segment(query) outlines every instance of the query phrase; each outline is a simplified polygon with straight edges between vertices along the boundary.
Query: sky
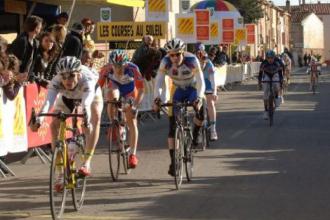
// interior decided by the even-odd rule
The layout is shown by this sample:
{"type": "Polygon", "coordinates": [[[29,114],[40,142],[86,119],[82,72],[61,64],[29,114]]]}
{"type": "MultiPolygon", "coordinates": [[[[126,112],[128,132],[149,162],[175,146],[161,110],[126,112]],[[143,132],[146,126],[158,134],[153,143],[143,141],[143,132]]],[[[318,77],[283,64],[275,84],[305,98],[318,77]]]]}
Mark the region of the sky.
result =
{"type": "MultiPolygon", "coordinates": [[[[281,6],[285,5],[286,0],[274,0],[272,1],[276,4],[274,5],[279,5],[281,6]]],[[[291,1],[291,5],[298,5],[299,1],[297,0],[291,0],[290,3],[291,1]]],[[[305,0],[306,3],[316,3],[319,1],[317,0],[305,0]]],[[[330,3],[330,0],[321,0],[322,3],[330,3]]]]}

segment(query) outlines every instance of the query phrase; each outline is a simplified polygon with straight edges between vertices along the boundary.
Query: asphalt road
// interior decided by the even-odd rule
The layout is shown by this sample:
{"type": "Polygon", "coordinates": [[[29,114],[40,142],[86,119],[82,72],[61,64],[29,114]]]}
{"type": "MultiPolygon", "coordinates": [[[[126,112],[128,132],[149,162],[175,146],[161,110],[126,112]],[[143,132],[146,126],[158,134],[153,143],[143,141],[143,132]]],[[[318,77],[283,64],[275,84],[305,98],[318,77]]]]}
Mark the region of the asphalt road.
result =
{"type": "MultiPolygon", "coordinates": [[[[295,75],[284,104],[275,112],[274,126],[270,128],[262,118],[263,109],[260,91],[256,91],[256,82],[252,80],[236,86],[226,92],[221,92],[217,106],[218,120],[217,128],[220,134],[220,139],[212,144],[210,149],[195,155],[194,179],[189,184],[185,181],[179,191],[175,190],[173,178],[167,175],[169,156],[166,148],[167,122],[165,117],[156,122],[148,121],[140,127],[139,166],[128,175],[120,175],[120,181],[113,183],[110,178],[106,149],[101,141],[93,161],[93,176],[89,178],[85,205],[79,213],[73,212],[70,200],[67,204],[68,208],[63,219],[178,219],[243,220],[330,220],[330,110],[330,71],[321,75],[317,95],[312,95],[308,88],[308,77],[299,70],[295,75]]],[[[37,157],[29,159],[25,166],[17,162],[9,164],[18,177],[5,179],[0,179],[0,219],[50,219],[50,213],[48,197],[48,165],[41,164],[37,157]]]]}

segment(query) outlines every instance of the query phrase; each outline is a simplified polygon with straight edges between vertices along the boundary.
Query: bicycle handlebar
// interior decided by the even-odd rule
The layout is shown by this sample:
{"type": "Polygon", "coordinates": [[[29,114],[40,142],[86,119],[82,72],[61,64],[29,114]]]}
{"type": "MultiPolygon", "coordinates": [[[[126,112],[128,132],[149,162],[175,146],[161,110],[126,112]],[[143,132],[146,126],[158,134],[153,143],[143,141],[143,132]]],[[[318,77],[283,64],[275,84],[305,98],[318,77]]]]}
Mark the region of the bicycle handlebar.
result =
{"type": "Polygon", "coordinates": [[[85,112],[84,114],[65,113],[63,112],[59,112],[57,113],[41,113],[36,116],[37,117],[41,117],[45,116],[52,117],[56,117],[60,118],[62,117],[66,118],[75,117],[80,117],[82,118],[86,116],[85,112]]]}

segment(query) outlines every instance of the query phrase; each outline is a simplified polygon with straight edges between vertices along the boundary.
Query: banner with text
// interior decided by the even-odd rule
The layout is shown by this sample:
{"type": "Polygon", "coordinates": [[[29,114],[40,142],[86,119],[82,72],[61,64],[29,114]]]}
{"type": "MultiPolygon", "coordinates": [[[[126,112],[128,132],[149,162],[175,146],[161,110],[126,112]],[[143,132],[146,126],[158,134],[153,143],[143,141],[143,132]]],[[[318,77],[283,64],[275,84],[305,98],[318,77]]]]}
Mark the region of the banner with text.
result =
{"type": "Polygon", "coordinates": [[[21,88],[16,98],[12,101],[6,98],[6,97],[1,90],[0,111],[0,156],[4,156],[8,153],[13,153],[26,151],[28,147],[27,142],[26,118],[25,111],[25,102],[23,92],[21,88]]]}
{"type": "Polygon", "coordinates": [[[106,22],[97,22],[97,40],[116,41],[128,40],[141,39],[145,35],[152,35],[156,39],[165,39],[167,31],[167,23],[163,22],[110,22],[112,23],[106,22]]]}
{"type": "MultiPolygon", "coordinates": [[[[28,84],[25,88],[26,110],[26,112],[27,122],[28,123],[30,119],[31,113],[33,107],[35,109],[36,113],[38,113],[42,107],[47,97],[47,90],[42,87],[40,87],[35,84],[28,84]]],[[[29,148],[37,147],[38,146],[47,144],[51,142],[50,124],[52,119],[50,117],[46,117],[43,123],[39,129],[38,132],[32,132],[28,125],[29,124],[26,125],[28,130],[28,144],[29,148]]]]}

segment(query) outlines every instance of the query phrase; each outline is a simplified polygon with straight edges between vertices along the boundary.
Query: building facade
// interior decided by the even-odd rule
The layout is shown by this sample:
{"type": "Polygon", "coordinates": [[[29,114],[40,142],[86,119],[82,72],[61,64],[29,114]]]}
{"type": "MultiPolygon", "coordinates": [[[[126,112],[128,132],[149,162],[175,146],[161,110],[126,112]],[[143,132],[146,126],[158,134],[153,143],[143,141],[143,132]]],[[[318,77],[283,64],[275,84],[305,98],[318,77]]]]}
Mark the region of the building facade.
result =
{"type": "Polygon", "coordinates": [[[292,16],[291,28],[291,41],[292,49],[295,59],[301,58],[306,54],[321,55],[321,61],[325,61],[330,60],[330,42],[326,40],[330,35],[330,4],[319,3],[315,4],[306,4],[305,1],[301,1],[299,5],[295,6],[290,6],[290,12],[292,16]]]}
{"type": "Polygon", "coordinates": [[[282,53],[284,50],[284,48],[290,48],[290,27],[291,29],[290,23],[291,17],[288,11],[285,9],[275,6],[271,1],[261,0],[260,2],[264,15],[264,16],[257,21],[256,26],[257,37],[256,38],[256,43],[254,47],[254,56],[258,55],[263,56],[266,51],[270,49],[274,50],[277,53],[282,53]]]}

